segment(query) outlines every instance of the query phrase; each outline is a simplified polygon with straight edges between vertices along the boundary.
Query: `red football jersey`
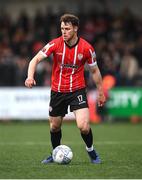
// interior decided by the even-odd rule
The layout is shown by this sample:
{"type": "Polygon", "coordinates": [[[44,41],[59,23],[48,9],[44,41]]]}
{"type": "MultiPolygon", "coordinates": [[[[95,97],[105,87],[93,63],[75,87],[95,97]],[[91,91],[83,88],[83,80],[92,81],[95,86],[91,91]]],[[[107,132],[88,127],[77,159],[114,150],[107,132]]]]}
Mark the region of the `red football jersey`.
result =
{"type": "Polygon", "coordinates": [[[52,79],[52,83],[51,88],[53,91],[60,92],[72,92],[74,91],[85,87],[84,70],[84,66],[86,62],[91,66],[97,65],[96,60],[96,55],[94,49],[88,42],[81,38],[79,38],[77,43],[73,46],[71,47],[66,44],[63,39],[61,35],[59,38],[54,39],[50,42],[41,50],[42,54],[46,57],[50,56],[50,54],[53,54],[53,58],[52,79]]]}

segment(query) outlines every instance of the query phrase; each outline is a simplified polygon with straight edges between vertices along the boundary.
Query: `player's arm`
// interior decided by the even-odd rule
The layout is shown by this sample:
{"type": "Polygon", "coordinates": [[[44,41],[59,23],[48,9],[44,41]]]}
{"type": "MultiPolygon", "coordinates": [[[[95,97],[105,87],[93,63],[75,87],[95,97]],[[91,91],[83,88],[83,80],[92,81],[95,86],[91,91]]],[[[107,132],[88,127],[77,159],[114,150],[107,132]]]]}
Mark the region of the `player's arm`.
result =
{"type": "Polygon", "coordinates": [[[29,88],[32,88],[34,84],[35,86],[36,84],[36,80],[35,82],[34,76],[36,69],[38,63],[46,57],[40,52],[38,52],[33,58],[30,62],[28,68],[28,72],[27,79],[25,81],[25,86],[29,88]]]}
{"type": "Polygon", "coordinates": [[[97,65],[98,64],[91,66],[90,65],[90,69],[92,73],[92,77],[96,85],[98,92],[98,98],[97,96],[98,100],[98,106],[103,106],[106,100],[103,90],[102,81],[102,77],[99,69],[97,65]]]}
{"type": "Polygon", "coordinates": [[[103,90],[102,79],[102,78],[98,65],[97,67],[96,54],[94,48],[91,46],[90,45],[88,49],[87,47],[86,55],[88,64],[92,73],[92,77],[94,82],[95,82],[98,92],[97,100],[98,102],[98,106],[103,106],[106,100],[103,90]]]}
{"type": "Polygon", "coordinates": [[[49,55],[55,51],[55,44],[52,40],[51,42],[44,46],[44,48],[38,52],[36,56],[34,56],[34,58],[30,61],[28,69],[28,73],[27,78],[25,81],[25,86],[29,87],[27,88],[32,88],[34,84],[35,86],[36,84],[36,80],[35,82],[34,75],[36,70],[37,64],[45,58],[51,56],[49,55]]]}

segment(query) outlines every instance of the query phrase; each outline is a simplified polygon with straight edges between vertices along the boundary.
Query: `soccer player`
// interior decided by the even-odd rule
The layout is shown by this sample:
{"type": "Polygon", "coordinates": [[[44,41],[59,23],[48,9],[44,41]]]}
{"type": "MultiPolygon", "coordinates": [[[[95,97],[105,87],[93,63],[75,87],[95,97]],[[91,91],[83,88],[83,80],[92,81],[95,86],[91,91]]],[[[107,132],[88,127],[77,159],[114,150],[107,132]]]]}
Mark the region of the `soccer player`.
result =
{"type": "MultiPolygon", "coordinates": [[[[49,111],[50,132],[52,147],[53,149],[59,145],[60,145],[62,136],[61,127],[63,118],[67,112],[68,106],[70,106],[70,110],[74,112],[76,120],[77,126],[80,130],[81,136],[84,141],[86,145],[86,149],[90,158],[91,162],[97,164],[101,163],[101,160],[95,149],[93,145],[93,137],[91,128],[89,124],[89,112],[86,94],[84,75],[84,66],[86,62],[90,66],[90,70],[92,74],[93,79],[98,91],[98,106],[102,106],[105,102],[105,97],[103,92],[102,83],[102,78],[99,69],[97,65],[96,56],[94,49],[87,41],[82,38],[78,36],[79,20],[75,15],[69,14],[64,14],[60,19],[62,36],[52,40],[41,50],[35,56],[29,63],[27,80],[25,80],[25,84],[28,88],[32,88],[36,83],[34,76],[37,64],[42,60],[47,57],[49,57],[52,53],[53,55],[52,84],[51,85],[51,95],[49,111]]],[[[52,154],[48,158],[43,160],[42,163],[47,164],[53,162],[52,154]]]]}

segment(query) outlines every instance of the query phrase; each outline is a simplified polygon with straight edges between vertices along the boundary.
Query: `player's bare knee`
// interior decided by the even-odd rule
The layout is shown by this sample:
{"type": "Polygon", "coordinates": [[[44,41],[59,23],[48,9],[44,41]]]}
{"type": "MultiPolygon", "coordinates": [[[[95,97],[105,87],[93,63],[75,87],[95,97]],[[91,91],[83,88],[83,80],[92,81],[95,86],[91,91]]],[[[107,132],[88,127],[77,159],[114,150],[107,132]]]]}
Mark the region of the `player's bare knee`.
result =
{"type": "Polygon", "coordinates": [[[81,133],[86,134],[88,134],[90,129],[88,125],[81,125],[77,127],[79,128],[81,133]]]}
{"type": "Polygon", "coordinates": [[[52,132],[56,132],[60,130],[61,126],[61,123],[55,121],[51,121],[50,124],[50,128],[52,132]]]}
{"type": "Polygon", "coordinates": [[[50,126],[50,130],[53,132],[58,132],[61,128],[61,127],[55,124],[51,124],[50,126]]]}
{"type": "Polygon", "coordinates": [[[50,129],[52,132],[56,132],[60,130],[61,129],[62,119],[59,117],[50,117],[49,119],[50,125],[50,129]]]}

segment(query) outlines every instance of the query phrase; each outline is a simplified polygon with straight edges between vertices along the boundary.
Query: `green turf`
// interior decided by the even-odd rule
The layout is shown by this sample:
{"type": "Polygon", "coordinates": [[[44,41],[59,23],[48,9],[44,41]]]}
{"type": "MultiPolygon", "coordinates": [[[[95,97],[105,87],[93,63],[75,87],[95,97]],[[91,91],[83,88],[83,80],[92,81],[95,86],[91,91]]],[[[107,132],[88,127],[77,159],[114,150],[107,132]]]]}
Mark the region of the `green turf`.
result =
{"type": "Polygon", "coordinates": [[[95,165],[91,164],[85,150],[84,145],[82,141],[78,130],[75,123],[63,123],[63,139],[62,144],[66,144],[72,148],[74,155],[72,162],[68,165],[59,165],[55,164],[45,165],[41,164],[40,162],[45,156],[49,154],[51,149],[50,146],[49,127],[47,122],[35,123],[0,123],[0,178],[2,179],[6,178],[23,179],[31,178],[29,179],[41,179],[43,178],[48,179],[56,178],[61,179],[68,178],[80,179],[111,178],[120,178],[135,179],[142,178],[142,124],[133,125],[128,123],[118,124],[115,123],[111,124],[91,125],[94,133],[95,139],[96,148],[100,155],[103,161],[101,165],[95,165]]]}

